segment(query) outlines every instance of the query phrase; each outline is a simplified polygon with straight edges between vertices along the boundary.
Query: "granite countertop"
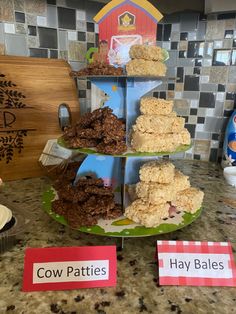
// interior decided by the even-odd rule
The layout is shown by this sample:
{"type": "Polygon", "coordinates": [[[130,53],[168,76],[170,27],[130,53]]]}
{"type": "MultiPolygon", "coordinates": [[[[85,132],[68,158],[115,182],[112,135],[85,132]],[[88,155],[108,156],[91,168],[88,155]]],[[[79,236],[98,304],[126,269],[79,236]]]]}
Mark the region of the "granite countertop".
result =
{"type": "Polygon", "coordinates": [[[225,287],[157,287],[157,269],[154,258],[156,239],[215,241],[231,241],[236,253],[236,190],[225,182],[219,165],[197,161],[190,161],[176,160],[175,165],[184,173],[190,176],[192,185],[201,188],[205,193],[202,216],[190,225],[178,231],[165,235],[142,238],[133,238],[125,239],[123,250],[119,249],[119,240],[112,238],[89,235],[68,229],[54,221],[41,209],[41,195],[43,190],[48,182],[47,178],[40,178],[21,180],[8,183],[1,193],[17,206],[28,208],[32,211],[32,221],[18,238],[17,244],[14,248],[0,256],[0,313],[32,314],[37,313],[81,314],[94,313],[104,314],[119,313],[185,313],[189,314],[204,313],[236,313],[236,297],[235,288],[225,287]],[[53,291],[25,293],[21,291],[25,247],[66,246],[107,245],[118,244],[118,270],[117,287],[63,291],[53,291]]]}

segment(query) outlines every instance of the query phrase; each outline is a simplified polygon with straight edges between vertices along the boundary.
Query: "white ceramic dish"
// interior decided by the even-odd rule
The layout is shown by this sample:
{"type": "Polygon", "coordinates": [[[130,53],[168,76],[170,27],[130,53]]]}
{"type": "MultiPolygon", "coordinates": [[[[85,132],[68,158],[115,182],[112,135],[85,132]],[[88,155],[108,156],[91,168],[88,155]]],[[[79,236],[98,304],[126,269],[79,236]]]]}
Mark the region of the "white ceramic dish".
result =
{"type": "Polygon", "coordinates": [[[223,173],[226,180],[228,184],[232,185],[232,186],[236,187],[236,166],[231,166],[233,167],[228,167],[224,168],[224,172],[223,173]]]}
{"type": "Polygon", "coordinates": [[[12,214],[12,218],[9,222],[9,228],[7,228],[3,232],[3,229],[1,230],[0,235],[0,254],[3,253],[8,250],[15,244],[17,236],[21,233],[23,233],[27,224],[29,224],[29,223],[31,219],[31,212],[27,209],[25,204],[22,208],[17,206],[14,203],[10,202],[3,197],[3,195],[0,195],[0,204],[4,205],[11,210],[12,214]]]}

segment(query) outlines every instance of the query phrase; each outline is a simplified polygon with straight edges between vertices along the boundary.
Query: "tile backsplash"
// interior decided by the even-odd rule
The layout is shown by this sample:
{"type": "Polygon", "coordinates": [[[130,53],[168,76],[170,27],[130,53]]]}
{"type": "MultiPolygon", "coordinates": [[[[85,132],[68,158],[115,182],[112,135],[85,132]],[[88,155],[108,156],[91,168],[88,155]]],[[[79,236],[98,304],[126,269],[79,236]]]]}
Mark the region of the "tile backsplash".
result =
{"type": "Polygon", "coordinates": [[[177,113],[185,117],[187,127],[193,140],[193,148],[185,154],[185,158],[190,158],[214,161],[220,161],[222,153],[222,149],[224,138],[224,132],[229,118],[236,106],[236,69],[235,64],[236,49],[235,45],[236,39],[236,13],[224,14],[214,14],[206,16],[199,13],[182,13],[164,17],[158,26],[157,39],[157,44],[168,50],[170,54],[170,58],[167,62],[169,76],[177,76],[176,83],[160,85],[154,95],[172,99],[175,99],[175,109],[177,113]]]}
{"type": "MultiPolygon", "coordinates": [[[[185,117],[187,127],[193,140],[193,146],[191,150],[184,154],[185,158],[217,161],[221,158],[225,127],[229,118],[236,106],[236,13],[222,14],[213,14],[206,16],[201,13],[191,12],[182,12],[166,16],[158,25],[157,36],[157,44],[169,51],[170,57],[167,62],[168,70],[167,76],[176,77],[176,80],[161,84],[154,92],[154,96],[174,99],[176,113],[185,117]]],[[[93,22],[93,17],[105,4],[91,1],[73,0],[0,0],[0,54],[50,58],[62,58],[69,61],[73,70],[78,70],[86,66],[85,54],[88,49],[98,44],[98,27],[93,22]]],[[[78,80],[78,95],[83,112],[89,109],[91,100],[91,83],[84,80],[78,80]]]]}

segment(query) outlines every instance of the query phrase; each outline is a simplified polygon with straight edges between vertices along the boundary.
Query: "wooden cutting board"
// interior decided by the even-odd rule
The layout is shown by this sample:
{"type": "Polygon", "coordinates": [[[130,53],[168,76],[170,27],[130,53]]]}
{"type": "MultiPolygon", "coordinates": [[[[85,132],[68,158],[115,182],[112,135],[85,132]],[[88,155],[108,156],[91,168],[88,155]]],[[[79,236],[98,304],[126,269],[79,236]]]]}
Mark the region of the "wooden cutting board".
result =
{"type": "Polygon", "coordinates": [[[54,139],[60,137],[62,132],[59,125],[58,114],[58,108],[60,104],[64,103],[68,104],[71,112],[73,123],[79,118],[79,106],[77,92],[75,83],[69,74],[71,69],[68,63],[63,60],[22,57],[8,56],[0,56],[0,163],[0,177],[4,181],[30,177],[42,176],[43,172],[39,165],[38,160],[48,139],[54,139]]]}

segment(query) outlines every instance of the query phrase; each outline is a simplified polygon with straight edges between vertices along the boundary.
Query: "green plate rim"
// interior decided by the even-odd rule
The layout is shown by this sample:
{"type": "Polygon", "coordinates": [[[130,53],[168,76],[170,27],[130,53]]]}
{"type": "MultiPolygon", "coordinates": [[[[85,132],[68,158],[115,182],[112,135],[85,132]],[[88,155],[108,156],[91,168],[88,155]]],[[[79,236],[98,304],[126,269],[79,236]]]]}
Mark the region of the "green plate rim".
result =
{"type": "Polygon", "coordinates": [[[105,232],[101,227],[97,225],[89,227],[81,227],[76,229],[72,228],[68,225],[66,220],[64,217],[52,212],[51,207],[51,203],[55,195],[53,188],[49,185],[42,195],[42,207],[45,212],[57,222],[66,226],[69,228],[82,232],[90,234],[102,236],[117,237],[142,237],[159,235],[169,233],[183,228],[187,226],[196,220],[200,216],[202,211],[202,207],[198,209],[198,211],[193,214],[185,212],[183,216],[183,220],[179,225],[174,224],[164,223],[155,228],[148,228],[141,226],[137,226],[132,229],[124,229],[120,232],[105,232]]]}
{"type": "Polygon", "coordinates": [[[146,152],[138,152],[126,153],[114,155],[105,154],[96,152],[94,149],[88,148],[71,148],[66,145],[65,141],[61,136],[57,141],[58,145],[64,148],[66,148],[74,151],[79,153],[90,155],[106,156],[121,157],[137,157],[154,156],[173,155],[177,153],[185,152],[189,150],[192,146],[192,144],[188,145],[181,145],[173,152],[152,152],[154,153],[146,152]]]}

